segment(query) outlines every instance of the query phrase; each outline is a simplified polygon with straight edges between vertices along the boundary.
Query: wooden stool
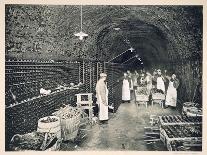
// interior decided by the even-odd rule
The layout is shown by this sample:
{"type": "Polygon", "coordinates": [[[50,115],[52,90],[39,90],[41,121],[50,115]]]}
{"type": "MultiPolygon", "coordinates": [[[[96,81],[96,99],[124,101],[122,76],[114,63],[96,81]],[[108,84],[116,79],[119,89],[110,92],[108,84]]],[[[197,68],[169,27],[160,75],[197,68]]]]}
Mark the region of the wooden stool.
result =
{"type": "Polygon", "coordinates": [[[87,109],[89,110],[89,114],[88,117],[90,122],[92,121],[93,115],[93,108],[94,106],[92,105],[93,103],[92,97],[93,93],[79,93],[81,94],[76,94],[77,98],[77,103],[76,101],[77,107],[79,107],[83,110],[87,109]]]}

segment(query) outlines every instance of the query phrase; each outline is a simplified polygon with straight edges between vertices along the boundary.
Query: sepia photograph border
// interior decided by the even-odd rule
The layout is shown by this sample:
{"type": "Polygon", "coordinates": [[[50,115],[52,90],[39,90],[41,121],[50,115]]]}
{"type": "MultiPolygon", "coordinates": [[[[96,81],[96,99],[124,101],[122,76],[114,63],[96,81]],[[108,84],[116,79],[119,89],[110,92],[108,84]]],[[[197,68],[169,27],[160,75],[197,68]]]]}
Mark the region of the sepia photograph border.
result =
{"type": "Polygon", "coordinates": [[[89,154],[87,155],[97,154],[101,155],[101,154],[105,155],[112,154],[122,155],[129,154],[143,154],[147,155],[147,154],[151,155],[162,154],[168,155],[169,154],[207,154],[207,127],[206,129],[207,124],[206,119],[207,107],[205,98],[206,90],[206,79],[207,75],[206,73],[207,69],[206,65],[206,54],[207,50],[206,45],[206,39],[207,22],[206,24],[207,16],[207,0],[0,0],[0,35],[1,33],[0,48],[1,54],[0,59],[1,65],[0,69],[1,73],[0,80],[1,84],[0,111],[1,109],[0,116],[0,155],[7,154],[20,154],[18,155],[26,154],[30,155],[31,154],[47,154],[51,155],[56,154],[60,155],[65,154],[69,155],[74,154],[80,155],[84,153],[84,155],[89,154]],[[16,152],[9,152],[5,151],[5,4],[35,4],[58,5],[114,5],[202,5],[203,7],[203,66],[202,64],[203,71],[203,76],[202,74],[203,82],[202,80],[203,86],[203,126],[202,141],[203,139],[202,146],[202,152],[184,152],[162,151],[65,151],[43,152],[36,151],[16,152]]]}

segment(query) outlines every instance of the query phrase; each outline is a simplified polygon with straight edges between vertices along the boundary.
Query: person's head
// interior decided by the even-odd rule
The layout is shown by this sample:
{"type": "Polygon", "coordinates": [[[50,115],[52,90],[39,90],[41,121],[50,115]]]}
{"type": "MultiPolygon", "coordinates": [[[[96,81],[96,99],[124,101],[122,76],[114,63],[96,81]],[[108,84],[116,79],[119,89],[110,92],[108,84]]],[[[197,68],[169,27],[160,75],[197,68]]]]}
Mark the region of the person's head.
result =
{"type": "Polygon", "coordinates": [[[157,70],[156,69],[153,71],[153,75],[156,75],[157,74],[157,70]]]}
{"type": "Polygon", "coordinates": [[[158,69],[157,72],[158,75],[161,75],[162,73],[160,69],[158,69]]]}
{"type": "Polygon", "coordinates": [[[126,78],[127,77],[127,73],[124,73],[124,77],[126,78]]]}
{"type": "Polygon", "coordinates": [[[127,70],[128,75],[130,72],[130,70],[127,70]]]}
{"type": "Polygon", "coordinates": [[[176,77],[177,76],[173,73],[171,77],[172,77],[173,81],[176,77]]]}
{"type": "Polygon", "coordinates": [[[107,77],[107,74],[105,73],[101,73],[100,75],[100,79],[103,79],[105,81],[107,77]]]}

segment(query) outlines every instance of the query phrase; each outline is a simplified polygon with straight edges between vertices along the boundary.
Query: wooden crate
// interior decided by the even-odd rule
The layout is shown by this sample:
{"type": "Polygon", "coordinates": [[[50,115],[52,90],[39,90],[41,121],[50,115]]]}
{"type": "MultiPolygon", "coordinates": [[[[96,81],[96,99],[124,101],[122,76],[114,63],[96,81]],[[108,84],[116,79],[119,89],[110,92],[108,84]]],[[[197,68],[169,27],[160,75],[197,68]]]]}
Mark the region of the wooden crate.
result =
{"type": "Polygon", "coordinates": [[[181,138],[183,137],[173,138],[169,138],[167,134],[164,129],[160,128],[160,137],[161,141],[162,141],[169,151],[172,151],[172,147],[170,142],[176,140],[189,140],[187,141],[198,139],[202,139],[202,137],[185,137],[181,138]]]}
{"type": "Polygon", "coordinates": [[[165,100],[165,94],[159,94],[161,93],[157,94],[159,93],[153,93],[152,95],[152,99],[155,100],[165,100]]]}
{"type": "Polygon", "coordinates": [[[167,139],[169,139],[169,138],[164,129],[160,127],[160,138],[161,140],[164,144],[165,146],[167,143],[167,139]]]}
{"type": "MultiPolygon", "coordinates": [[[[187,122],[183,119],[179,122],[164,122],[162,118],[162,116],[158,116],[158,118],[161,126],[162,125],[191,125],[200,124],[203,122],[187,122]]],[[[171,115],[173,116],[177,117],[175,116],[183,117],[180,115],[171,115]]]]}

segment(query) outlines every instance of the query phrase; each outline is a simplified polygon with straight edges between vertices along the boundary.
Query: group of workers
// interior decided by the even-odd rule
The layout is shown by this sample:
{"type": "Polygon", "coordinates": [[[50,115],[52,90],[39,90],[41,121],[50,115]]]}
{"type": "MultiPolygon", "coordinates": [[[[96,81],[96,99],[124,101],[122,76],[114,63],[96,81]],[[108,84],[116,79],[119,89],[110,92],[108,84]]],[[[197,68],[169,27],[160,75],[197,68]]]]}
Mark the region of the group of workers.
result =
{"type": "Polygon", "coordinates": [[[163,74],[161,70],[162,69],[155,69],[152,75],[149,71],[141,70],[139,74],[137,71],[134,71],[134,73],[132,73],[128,70],[121,79],[123,80],[122,91],[122,101],[125,102],[130,102],[132,97],[131,97],[133,93],[130,93],[134,90],[138,88],[136,87],[146,87],[147,89],[147,93],[150,95],[152,88],[154,88],[160,91],[164,94],[166,95],[165,102],[165,108],[167,108],[169,106],[176,107],[177,97],[177,89],[180,83],[175,73],[172,73],[171,76],[167,75],[167,71],[165,70],[163,74]]]}
{"type": "MultiPolygon", "coordinates": [[[[176,107],[177,99],[177,89],[180,83],[175,73],[172,73],[170,77],[169,75],[168,77],[166,69],[163,74],[160,69],[159,69],[155,70],[154,70],[152,74],[148,71],[142,70],[138,71],[134,71],[134,73],[132,73],[128,70],[121,78],[117,80],[117,82],[122,81],[122,101],[125,102],[130,102],[132,97],[131,97],[133,93],[132,92],[139,87],[146,87],[147,89],[148,94],[150,94],[152,89],[153,88],[157,88],[156,89],[161,91],[166,95],[165,102],[165,109],[169,106],[176,107]]],[[[97,102],[99,110],[99,120],[103,123],[107,122],[108,118],[108,107],[109,109],[108,102],[108,91],[107,87],[106,80],[107,75],[105,73],[101,73],[100,75],[100,79],[98,81],[96,85],[96,94],[97,102]]]]}

